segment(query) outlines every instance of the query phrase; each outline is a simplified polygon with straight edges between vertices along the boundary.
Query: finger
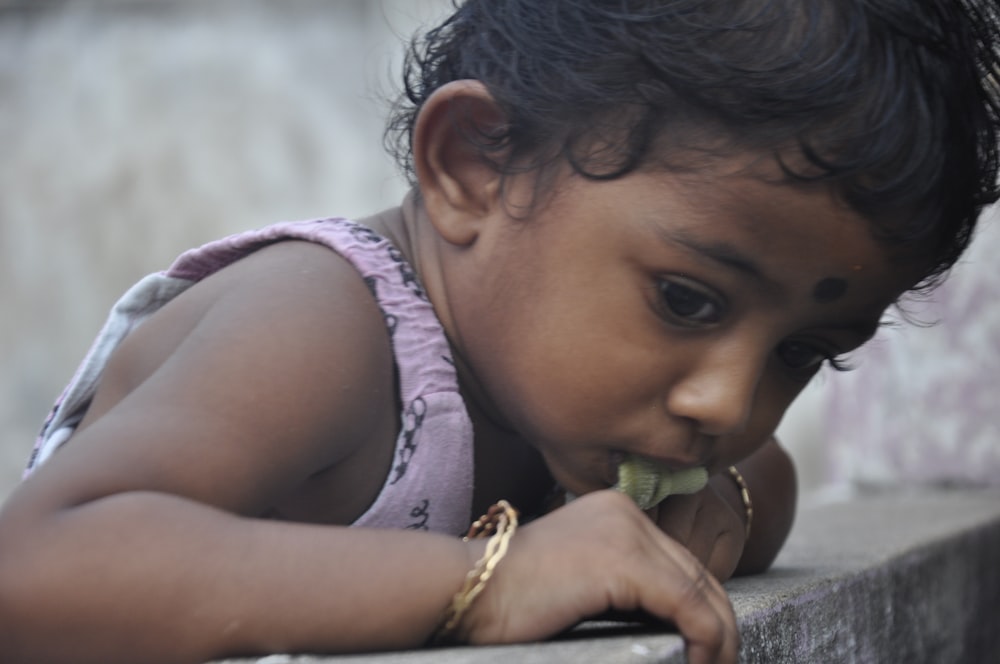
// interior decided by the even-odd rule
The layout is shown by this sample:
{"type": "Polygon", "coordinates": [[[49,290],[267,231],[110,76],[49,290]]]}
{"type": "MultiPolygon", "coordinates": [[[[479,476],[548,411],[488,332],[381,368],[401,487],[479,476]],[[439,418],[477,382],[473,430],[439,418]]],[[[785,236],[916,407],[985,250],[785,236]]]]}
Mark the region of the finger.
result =
{"type": "MultiPolygon", "coordinates": [[[[631,555],[622,570],[628,572],[621,580],[624,584],[611,589],[611,603],[599,609],[633,610],[640,607],[652,615],[674,622],[684,635],[698,642],[715,643],[715,648],[723,648],[725,643],[736,641],[735,619],[727,596],[719,583],[684,546],[664,533],[658,524],[647,518],[630,519],[629,515],[641,516],[634,504],[617,496],[604,496],[619,508],[615,522],[619,525],[626,523],[633,524],[620,535],[622,544],[629,539],[633,543],[625,548],[631,555]],[[639,529],[625,534],[632,526],[639,529]]],[[[685,513],[684,521],[690,521],[698,506],[685,501],[675,501],[674,509],[685,513]]],[[[660,519],[665,515],[661,506],[660,519]]]]}
{"type": "MultiPolygon", "coordinates": [[[[720,583],[683,544],[665,534],[660,525],[667,520],[690,536],[700,501],[687,496],[670,498],[672,504],[662,503],[655,522],[642,518],[642,529],[649,538],[646,543],[654,545],[637,561],[633,561],[634,582],[638,585],[638,602],[642,609],[674,624],[687,641],[690,662],[719,662],[730,664],[736,662],[739,646],[739,636],[731,603],[720,583]]],[[[627,605],[617,604],[615,608],[636,608],[635,604],[627,605]]]]}
{"type": "Polygon", "coordinates": [[[732,530],[726,530],[719,534],[707,557],[706,567],[713,576],[720,581],[724,581],[732,577],[740,560],[745,544],[744,538],[735,534],[732,530]]]}
{"type": "Polygon", "coordinates": [[[736,661],[739,647],[739,636],[732,607],[727,595],[718,580],[688,552],[675,544],[667,549],[667,553],[681,573],[661,576],[671,587],[661,592],[654,601],[664,602],[658,606],[645,606],[646,609],[671,619],[684,636],[688,644],[690,662],[721,662],[730,663],[736,661]]]}
{"type": "Polygon", "coordinates": [[[687,495],[680,495],[670,497],[660,505],[660,509],[657,515],[656,522],[661,530],[679,542],[685,543],[689,540],[694,527],[698,501],[695,496],[687,495]]]}
{"type": "Polygon", "coordinates": [[[662,553],[680,570],[679,578],[696,579],[692,586],[699,587],[701,583],[707,583],[703,590],[713,596],[715,602],[721,604],[727,611],[729,606],[728,598],[721,586],[715,579],[705,575],[704,563],[709,560],[714,550],[715,543],[723,529],[713,524],[705,524],[702,533],[693,528],[701,511],[701,500],[692,500],[692,496],[676,496],[669,499],[674,502],[669,506],[675,516],[670,525],[677,535],[670,533],[662,526],[667,517],[666,507],[662,507],[658,515],[659,519],[657,523],[650,523],[649,533],[662,553]]]}
{"type": "Polygon", "coordinates": [[[690,591],[680,594],[681,604],[675,608],[673,621],[686,639],[689,655],[689,661],[693,663],[700,661],[732,664],[736,662],[739,646],[739,635],[736,627],[735,616],[729,602],[719,590],[711,587],[716,581],[704,568],[696,586],[690,591]]]}

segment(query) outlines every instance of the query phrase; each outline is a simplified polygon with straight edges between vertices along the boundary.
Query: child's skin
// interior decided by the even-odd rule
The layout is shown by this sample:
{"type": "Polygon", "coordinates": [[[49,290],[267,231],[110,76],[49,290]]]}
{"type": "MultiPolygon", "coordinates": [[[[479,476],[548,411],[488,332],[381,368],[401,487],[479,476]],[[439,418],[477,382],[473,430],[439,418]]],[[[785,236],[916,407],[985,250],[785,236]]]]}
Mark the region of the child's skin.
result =
{"type": "MultiPolygon", "coordinates": [[[[497,573],[463,620],[460,635],[474,644],[542,639],[602,611],[639,609],[675,624],[687,640],[690,662],[736,662],[739,639],[732,610],[718,579],[768,566],[786,535],[794,507],[794,478],[787,458],[771,437],[785,409],[826,358],[855,349],[873,334],[884,310],[918,279],[926,265],[887,250],[872,238],[868,222],[836,199],[827,185],[792,185],[781,178],[774,157],[742,153],[683,174],[649,168],[608,182],[591,182],[563,168],[535,198],[535,174],[503,179],[469,147],[455,116],[485,127],[505,120],[483,85],[461,80],[440,88],[421,110],[413,143],[420,195],[364,222],[393,241],[417,269],[452,345],[461,385],[475,428],[475,514],[501,497],[529,510],[542,502],[552,480],[580,498],[519,529],[497,573]],[[611,487],[622,453],[644,455],[677,467],[705,464],[714,475],[740,459],[757,507],[753,539],[744,548],[742,507],[731,480],[721,475],[695,496],[670,499],[647,516],[611,487]]],[[[287,241],[259,251],[189,289],[127,338],[113,358],[88,415],[70,443],[16,490],[0,514],[0,634],[5,662],[195,662],[234,653],[415,648],[426,641],[485,543],[426,533],[345,528],[377,495],[390,464],[399,422],[391,353],[382,315],[354,268],[325,247],[287,241]]]]}
{"type": "MultiPolygon", "coordinates": [[[[474,433],[474,486],[469,521],[503,498],[535,518],[518,529],[496,572],[458,625],[457,638],[476,644],[539,640],[605,612],[642,613],[677,626],[694,664],[736,662],[740,635],[721,580],[769,567],[789,531],[795,504],[795,471],[772,435],[787,407],[817,370],[870,339],[885,309],[913,287],[930,285],[962,254],[982,205],[997,198],[999,95],[995,82],[999,17],[992,3],[954,0],[906,3],[793,2],[545,3],[469,0],[409,54],[404,102],[389,121],[416,189],[401,206],[361,221],[392,242],[416,270],[447,336],[474,433]],[[612,486],[625,455],[644,457],[675,470],[705,465],[713,477],[706,489],[643,512],[612,486]],[[724,470],[737,462],[754,498],[752,536],[736,485],[724,470]],[[578,498],[544,513],[555,485],[578,498]]],[[[199,662],[232,654],[353,651],[418,647],[426,643],[486,545],[447,534],[349,527],[381,493],[401,425],[393,352],[383,313],[355,267],[325,246],[290,240],[266,247],[191,286],[124,338],[105,368],[95,397],[72,439],[17,488],[0,512],[0,660],[21,663],[199,662]]]]}

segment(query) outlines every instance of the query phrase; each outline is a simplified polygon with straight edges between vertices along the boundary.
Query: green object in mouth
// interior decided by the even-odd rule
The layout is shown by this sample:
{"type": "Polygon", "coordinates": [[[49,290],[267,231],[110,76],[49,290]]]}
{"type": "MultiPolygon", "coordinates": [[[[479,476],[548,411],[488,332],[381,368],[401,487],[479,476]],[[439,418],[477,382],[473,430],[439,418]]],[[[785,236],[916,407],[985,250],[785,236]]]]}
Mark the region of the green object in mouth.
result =
{"type": "Polygon", "coordinates": [[[703,467],[697,467],[676,471],[670,470],[642,457],[628,456],[618,467],[618,482],[614,487],[629,496],[642,510],[646,510],[658,504],[669,495],[694,493],[700,490],[706,485],[708,478],[707,470],[703,467]]]}

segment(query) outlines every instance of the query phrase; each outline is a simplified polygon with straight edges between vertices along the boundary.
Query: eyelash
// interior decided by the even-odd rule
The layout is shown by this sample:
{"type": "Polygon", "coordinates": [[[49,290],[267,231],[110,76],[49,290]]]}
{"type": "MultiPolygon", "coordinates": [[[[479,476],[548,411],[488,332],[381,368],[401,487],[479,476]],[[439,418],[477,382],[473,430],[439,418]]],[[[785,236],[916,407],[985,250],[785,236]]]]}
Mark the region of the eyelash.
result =
{"type": "MultiPolygon", "coordinates": [[[[662,278],[657,281],[657,289],[659,305],[663,310],[665,317],[686,327],[717,324],[724,314],[724,305],[720,303],[719,299],[705,294],[699,289],[687,285],[676,280],[662,278]],[[674,295],[689,298],[694,297],[701,301],[695,315],[677,311],[678,302],[670,302],[669,295],[674,290],[674,295]],[[699,320],[694,316],[707,306],[712,307],[716,310],[708,320],[699,320]]],[[[809,349],[823,358],[816,364],[811,364],[801,367],[787,366],[792,371],[807,371],[812,375],[825,365],[838,372],[847,372],[855,369],[842,355],[828,352],[819,346],[799,341],[787,341],[782,344],[794,343],[809,349]]]]}
{"type": "Polygon", "coordinates": [[[807,373],[811,376],[819,371],[825,365],[838,372],[852,371],[855,367],[849,364],[845,357],[841,354],[832,353],[825,350],[820,346],[801,341],[790,340],[781,343],[776,351],[779,361],[783,361],[789,371],[807,373]],[[798,366],[791,365],[784,359],[782,350],[789,350],[789,345],[797,345],[821,357],[817,363],[809,363],[798,366]]]}
{"type": "Polygon", "coordinates": [[[686,327],[709,325],[719,322],[724,313],[724,305],[715,297],[703,293],[700,289],[689,286],[676,280],[662,278],[657,280],[657,291],[658,305],[665,317],[686,327]],[[696,298],[700,302],[696,312],[688,313],[676,310],[681,303],[671,301],[671,291],[674,297],[696,298]],[[707,305],[715,310],[708,319],[696,318],[707,305]]]}
{"type": "MultiPolygon", "coordinates": [[[[725,313],[725,308],[718,298],[705,294],[701,290],[672,279],[661,279],[657,280],[657,292],[659,303],[666,318],[685,327],[694,327],[718,323],[725,313]],[[669,294],[672,289],[675,295],[690,299],[695,298],[700,301],[695,315],[677,311],[678,302],[671,302],[669,294]],[[708,320],[699,320],[694,316],[707,306],[712,307],[716,310],[708,320]]],[[[853,371],[855,367],[841,354],[828,352],[821,346],[802,341],[783,341],[776,352],[779,360],[783,362],[780,349],[787,344],[797,344],[822,357],[816,364],[808,364],[798,367],[785,364],[789,371],[808,373],[811,378],[825,365],[838,372],[853,371]]]]}
{"type": "Polygon", "coordinates": [[[828,366],[835,371],[840,372],[849,372],[855,370],[856,366],[852,364],[845,358],[841,356],[828,356],[825,361],[828,366]]]}

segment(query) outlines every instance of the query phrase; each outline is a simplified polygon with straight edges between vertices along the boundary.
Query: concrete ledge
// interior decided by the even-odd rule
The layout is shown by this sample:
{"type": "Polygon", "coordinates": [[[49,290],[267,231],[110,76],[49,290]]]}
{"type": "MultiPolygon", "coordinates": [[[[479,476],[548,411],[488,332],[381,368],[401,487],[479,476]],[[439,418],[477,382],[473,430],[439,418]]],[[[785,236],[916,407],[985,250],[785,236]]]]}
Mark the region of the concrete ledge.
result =
{"type": "MultiPolygon", "coordinates": [[[[744,639],[741,661],[747,663],[852,663],[899,662],[931,664],[997,662],[1000,651],[1000,487],[987,490],[927,490],[863,494],[844,501],[801,510],[788,544],[771,571],[763,575],[732,580],[728,585],[744,639]]],[[[499,647],[470,647],[407,652],[325,657],[276,655],[255,659],[226,660],[225,664],[533,664],[560,662],[615,664],[680,664],[684,662],[682,638],[663,629],[595,622],[586,623],[563,638],[542,643],[499,647]]]]}

